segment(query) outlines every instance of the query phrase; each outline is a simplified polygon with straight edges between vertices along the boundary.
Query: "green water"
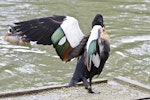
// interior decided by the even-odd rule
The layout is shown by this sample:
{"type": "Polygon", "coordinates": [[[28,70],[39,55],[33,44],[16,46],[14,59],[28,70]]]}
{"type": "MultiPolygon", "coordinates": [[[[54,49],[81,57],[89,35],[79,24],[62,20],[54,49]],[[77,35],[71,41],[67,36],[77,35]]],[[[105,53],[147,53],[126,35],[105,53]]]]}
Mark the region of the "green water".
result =
{"type": "Polygon", "coordinates": [[[103,14],[106,28],[111,38],[111,52],[110,57],[106,64],[105,68],[99,78],[105,78],[112,79],[112,78],[120,75],[131,79],[136,80],[145,84],[150,85],[150,0],[87,0],[0,0],[0,77],[0,92],[5,91],[25,89],[34,88],[44,86],[56,85],[61,84],[67,84],[70,80],[74,71],[76,63],[76,58],[74,61],[67,63],[62,62],[58,57],[55,52],[52,46],[37,45],[33,42],[30,47],[13,45],[8,43],[3,40],[3,36],[6,31],[6,25],[14,22],[36,18],[50,16],[55,14],[60,15],[67,15],[75,17],[79,22],[80,27],[85,34],[89,34],[91,29],[91,22],[94,16],[98,13],[103,14]]]}

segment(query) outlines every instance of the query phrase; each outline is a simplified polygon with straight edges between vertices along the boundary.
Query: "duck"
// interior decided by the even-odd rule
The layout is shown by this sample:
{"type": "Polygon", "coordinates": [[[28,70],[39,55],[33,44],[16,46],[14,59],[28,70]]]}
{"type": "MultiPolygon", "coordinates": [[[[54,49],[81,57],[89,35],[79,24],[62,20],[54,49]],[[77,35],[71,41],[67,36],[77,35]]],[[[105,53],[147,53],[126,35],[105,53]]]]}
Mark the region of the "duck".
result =
{"type": "Polygon", "coordinates": [[[103,16],[99,14],[97,14],[93,20],[92,24],[92,28],[91,33],[88,39],[85,49],[84,53],[82,54],[78,60],[75,71],[74,72],[73,76],[69,84],[69,86],[74,86],[79,82],[83,81],[83,83],[85,87],[85,89],[87,89],[89,93],[100,93],[97,91],[92,90],[91,83],[92,85],[92,78],[96,75],[100,75],[109,56],[110,48],[110,38],[106,31],[104,27],[103,16]],[[86,80],[89,79],[89,81],[86,80]]]}
{"type": "Polygon", "coordinates": [[[17,32],[19,36],[23,36],[26,40],[31,41],[36,41],[37,44],[48,45],[53,45],[54,48],[57,54],[60,58],[62,61],[66,62],[73,61],[71,60],[75,58],[79,59],[77,61],[76,68],[70,82],[69,81],[69,86],[75,86],[77,83],[82,81],[85,87],[88,91],[90,93],[96,93],[92,88],[92,80],[95,75],[100,75],[109,56],[110,48],[110,38],[106,31],[103,19],[103,16],[100,14],[96,14],[92,22],[92,27],[91,31],[89,35],[84,34],[80,28],[77,19],[71,16],[59,15],[54,15],[47,17],[37,18],[29,20],[12,23],[15,25],[12,28],[17,32]]]}
{"type": "Polygon", "coordinates": [[[15,31],[13,28],[15,26],[11,25],[7,25],[8,27],[8,33],[7,31],[4,35],[4,41],[6,41],[12,44],[19,45],[27,45],[31,42],[30,41],[26,39],[15,31]]]}

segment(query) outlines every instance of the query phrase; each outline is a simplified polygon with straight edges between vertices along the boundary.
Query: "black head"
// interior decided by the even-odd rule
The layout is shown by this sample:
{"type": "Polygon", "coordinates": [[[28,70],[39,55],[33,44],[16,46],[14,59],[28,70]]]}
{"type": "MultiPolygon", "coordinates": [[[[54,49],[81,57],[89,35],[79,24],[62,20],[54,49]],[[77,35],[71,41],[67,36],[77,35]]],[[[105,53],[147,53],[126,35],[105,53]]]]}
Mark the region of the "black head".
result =
{"type": "Polygon", "coordinates": [[[97,14],[94,18],[92,22],[92,29],[94,25],[101,25],[103,28],[104,26],[103,16],[101,14],[97,14]]]}

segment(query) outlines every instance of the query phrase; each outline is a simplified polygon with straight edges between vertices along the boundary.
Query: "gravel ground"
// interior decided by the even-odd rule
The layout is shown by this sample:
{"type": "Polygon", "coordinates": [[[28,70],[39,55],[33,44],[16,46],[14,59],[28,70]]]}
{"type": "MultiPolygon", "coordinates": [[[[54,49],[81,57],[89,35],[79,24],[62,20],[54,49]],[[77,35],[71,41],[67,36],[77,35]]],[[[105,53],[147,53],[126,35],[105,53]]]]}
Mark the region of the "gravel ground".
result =
{"type": "Polygon", "coordinates": [[[43,92],[42,92],[35,94],[26,95],[13,97],[9,97],[0,99],[1,100],[131,100],[139,98],[147,97],[150,96],[150,93],[149,93],[145,91],[139,90],[133,87],[131,87],[127,85],[122,85],[117,83],[113,81],[112,81],[108,83],[96,84],[94,84],[92,85],[94,90],[100,91],[100,93],[98,94],[90,94],[85,90],[83,86],[74,87],[58,89],[51,90],[43,92]]]}

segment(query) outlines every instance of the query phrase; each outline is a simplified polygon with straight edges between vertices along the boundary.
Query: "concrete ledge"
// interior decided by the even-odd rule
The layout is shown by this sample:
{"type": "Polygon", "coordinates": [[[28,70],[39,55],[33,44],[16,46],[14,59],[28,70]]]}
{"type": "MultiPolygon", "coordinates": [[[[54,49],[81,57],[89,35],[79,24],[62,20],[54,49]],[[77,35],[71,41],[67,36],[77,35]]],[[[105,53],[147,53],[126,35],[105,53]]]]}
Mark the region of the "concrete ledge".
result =
{"type": "MultiPolygon", "coordinates": [[[[34,89],[29,89],[18,91],[3,92],[0,92],[0,98],[4,97],[19,96],[23,95],[27,95],[35,93],[37,93],[41,92],[55,89],[67,88],[70,86],[66,85],[58,85],[56,86],[47,86],[34,89]]],[[[107,83],[108,82],[107,79],[96,79],[91,82],[94,84],[103,83],[107,83]]],[[[84,84],[81,82],[77,84],[79,85],[77,86],[81,86],[84,84]]]]}
{"type": "Polygon", "coordinates": [[[150,86],[146,85],[143,84],[134,80],[131,80],[127,78],[120,76],[119,77],[115,77],[113,80],[118,82],[118,83],[126,85],[131,85],[129,86],[135,87],[142,90],[149,92],[150,92],[150,86]]]}

